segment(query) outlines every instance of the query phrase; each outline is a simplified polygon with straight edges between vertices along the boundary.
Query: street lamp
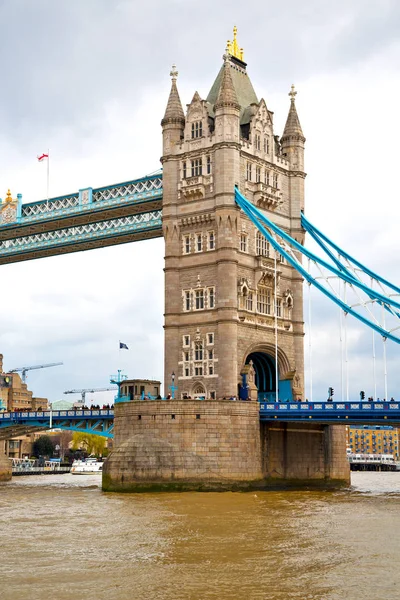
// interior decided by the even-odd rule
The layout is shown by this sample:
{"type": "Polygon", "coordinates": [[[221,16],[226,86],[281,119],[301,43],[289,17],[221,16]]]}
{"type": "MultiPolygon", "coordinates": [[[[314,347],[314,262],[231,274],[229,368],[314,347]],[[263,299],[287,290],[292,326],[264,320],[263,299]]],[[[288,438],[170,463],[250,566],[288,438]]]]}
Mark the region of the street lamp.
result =
{"type": "Polygon", "coordinates": [[[175,381],[175,373],[173,372],[172,371],[171,378],[172,385],[170,386],[169,387],[171,391],[171,399],[174,399],[174,393],[177,388],[176,387],[174,383],[175,381]]]}

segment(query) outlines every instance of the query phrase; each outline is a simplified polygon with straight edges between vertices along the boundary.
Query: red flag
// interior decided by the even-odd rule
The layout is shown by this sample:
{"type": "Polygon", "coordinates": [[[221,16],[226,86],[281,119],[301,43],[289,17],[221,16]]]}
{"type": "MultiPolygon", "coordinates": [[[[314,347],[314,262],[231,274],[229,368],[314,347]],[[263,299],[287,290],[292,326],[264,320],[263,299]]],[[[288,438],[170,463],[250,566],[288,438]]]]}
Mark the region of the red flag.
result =
{"type": "Polygon", "coordinates": [[[42,155],[38,155],[37,158],[39,162],[43,162],[42,161],[49,158],[49,155],[44,153],[42,155]]]}

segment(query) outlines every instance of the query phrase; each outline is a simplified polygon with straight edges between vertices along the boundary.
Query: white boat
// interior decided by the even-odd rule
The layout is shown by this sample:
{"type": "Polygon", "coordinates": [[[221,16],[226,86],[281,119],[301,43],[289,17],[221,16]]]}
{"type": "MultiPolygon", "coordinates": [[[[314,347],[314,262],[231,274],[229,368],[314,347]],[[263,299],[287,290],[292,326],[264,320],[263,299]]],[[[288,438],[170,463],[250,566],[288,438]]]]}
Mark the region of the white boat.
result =
{"type": "Polygon", "coordinates": [[[95,458],[89,458],[82,460],[74,460],[70,472],[75,475],[79,475],[98,474],[102,472],[103,462],[99,461],[95,458]]]}

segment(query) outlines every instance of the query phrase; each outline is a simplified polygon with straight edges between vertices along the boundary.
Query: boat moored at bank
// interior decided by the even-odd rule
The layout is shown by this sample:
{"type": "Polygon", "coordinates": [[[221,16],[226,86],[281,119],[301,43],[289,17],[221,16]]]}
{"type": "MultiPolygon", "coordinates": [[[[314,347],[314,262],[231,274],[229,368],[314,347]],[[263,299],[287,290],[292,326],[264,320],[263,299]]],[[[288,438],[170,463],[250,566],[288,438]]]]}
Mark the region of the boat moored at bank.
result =
{"type": "Polygon", "coordinates": [[[88,458],[81,460],[75,460],[72,465],[70,473],[76,475],[101,474],[103,466],[103,462],[95,458],[88,458]]]}

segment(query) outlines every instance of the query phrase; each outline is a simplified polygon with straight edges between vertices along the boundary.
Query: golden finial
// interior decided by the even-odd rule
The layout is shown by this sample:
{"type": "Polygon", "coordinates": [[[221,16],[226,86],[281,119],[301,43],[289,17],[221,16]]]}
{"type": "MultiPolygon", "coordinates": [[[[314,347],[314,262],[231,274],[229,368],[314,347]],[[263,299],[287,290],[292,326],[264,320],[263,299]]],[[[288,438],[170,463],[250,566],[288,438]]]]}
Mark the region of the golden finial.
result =
{"type": "Polygon", "coordinates": [[[5,202],[12,202],[13,198],[12,200],[12,196],[9,188],[6,196],[5,202]]]}
{"type": "Polygon", "coordinates": [[[237,28],[238,27],[234,26],[233,31],[233,41],[228,40],[227,43],[226,52],[230,54],[232,56],[242,61],[243,61],[244,57],[244,55],[243,48],[239,48],[239,46],[237,42],[237,28]]]}
{"type": "Polygon", "coordinates": [[[295,91],[295,87],[293,83],[291,86],[291,90],[288,95],[291,99],[292,102],[296,101],[295,100],[296,94],[297,96],[297,91],[295,91]]]}

